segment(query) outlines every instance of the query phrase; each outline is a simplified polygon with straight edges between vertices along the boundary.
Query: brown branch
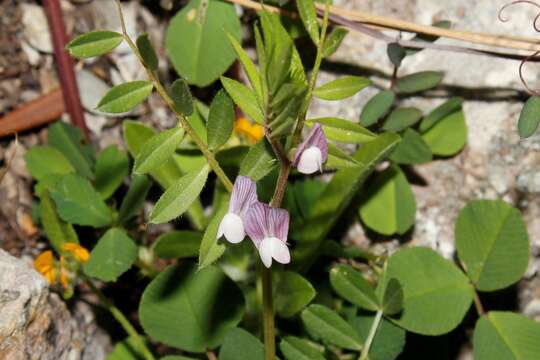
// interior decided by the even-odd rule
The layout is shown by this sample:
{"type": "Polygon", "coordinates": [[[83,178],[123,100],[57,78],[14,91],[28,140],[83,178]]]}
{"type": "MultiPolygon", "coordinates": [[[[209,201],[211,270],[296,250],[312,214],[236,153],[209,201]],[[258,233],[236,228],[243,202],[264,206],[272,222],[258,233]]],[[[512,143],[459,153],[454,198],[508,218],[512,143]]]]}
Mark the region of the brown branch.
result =
{"type": "Polygon", "coordinates": [[[0,119],[0,137],[10,136],[17,133],[50,123],[58,119],[65,110],[65,107],[61,89],[58,87],[51,92],[40,97],[21,106],[0,119]]]}
{"type": "Polygon", "coordinates": [[[66,51],[65,47],[68,41],[65,29],[62,12],[60,5],[59,0],[44,0],[43,4],[47,17],[52,38],[58,74],[67,111],[73,124],[82,130],[87,140],[90,136],[85,122],[84,115],[79,95],[76,79],[74,72],[73,60],[66,51]]]}

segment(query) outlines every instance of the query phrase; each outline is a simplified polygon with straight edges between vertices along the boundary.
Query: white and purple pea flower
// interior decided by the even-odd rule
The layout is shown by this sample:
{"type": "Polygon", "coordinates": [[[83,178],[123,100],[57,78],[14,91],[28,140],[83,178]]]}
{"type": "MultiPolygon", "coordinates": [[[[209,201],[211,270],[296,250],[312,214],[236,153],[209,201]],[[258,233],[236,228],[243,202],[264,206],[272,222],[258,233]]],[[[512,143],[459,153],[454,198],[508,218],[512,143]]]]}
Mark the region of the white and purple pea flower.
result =
{"type": "Polygon", "coordinates": [[[321,126],[320,123],[315,123],[310,132],[304,140],[298,147],[295,153],[293,161],[293,166],[295,166],[300,173],[307,174],[312,174],[318,171],[322,172],[322,164],[325,163],[328,157],[328,143],[321,126]]]}
{"type": "Polygon", "coordinates": [[[258,202],[255,182],[248,177],[242,176],[238,176],[235,181],[229,206],[229,210],[220,223],[217,234],[217,238],[224,236],[226,240],[232,243],[238,243],[242,241],[247,233],[258,250],[262,261],[266,267],[270,267],[273,259],[279,263],[286,264],[290,263],[290,254],[287,244],[287,238],[289,223],[289,215],[286,209],[274,208],[266,204],[258,202]]]}

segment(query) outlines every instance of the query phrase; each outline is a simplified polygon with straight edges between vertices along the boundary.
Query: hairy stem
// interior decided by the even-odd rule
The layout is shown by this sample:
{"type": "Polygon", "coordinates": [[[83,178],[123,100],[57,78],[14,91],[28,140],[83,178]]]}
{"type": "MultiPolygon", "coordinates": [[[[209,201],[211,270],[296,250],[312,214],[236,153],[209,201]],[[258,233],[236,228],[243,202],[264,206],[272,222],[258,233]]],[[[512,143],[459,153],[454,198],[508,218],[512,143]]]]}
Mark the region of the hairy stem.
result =
{"type": "Polygon", "coordinates": [[[159,80],[155,73],[146,67],[137,47],[127,33],[126,29],[121,5],[119,0],[116,0],[122,29],[123,37],[131,49],[138,58],[140,62],[145,68],[149,79],[153,84],[156,90],[169,108],[176,116],[181,126],[191,138],[206,159],[209,165],[228,192],[232,192],[233,185],[215,158],[214,154],[211,152],[203,141],[194,130],[184,115],[176,110],[173,101],[159,80]]]}
{"type": "Polygon", "coordinates": [[[94,294],[96,295],[101,303],[111,314],[118,322],[129,336],[134,339],[140,351],[143,355],[146,360],[155,360],[153,355],[146,345],[142,337],[141,336],[127,318],[112,302],[112,301],[105,296],[93,283],[90,279],[83,275],[86,283],[94,294]]]}
{"type": "Polygon", "coordinates": [[[365,343],[360,356],[358,360],[367,360],[368,358],[369,351],[377,331],[382,318],[383,313],[382,310],[378,310],[375,316],[375,318],[372,324],[365,343]]]}
{"type": "Polygon", "coordinates": [[[265,353],[265,360],[275,360],[275,334],[274,313],[273,304],[272,281],[272,273],[270,268],[266,268],[262,263],[261,266],[262,290],[263,303],[263,307],[262,311],[263,315],[263,329],[265,353]]]}

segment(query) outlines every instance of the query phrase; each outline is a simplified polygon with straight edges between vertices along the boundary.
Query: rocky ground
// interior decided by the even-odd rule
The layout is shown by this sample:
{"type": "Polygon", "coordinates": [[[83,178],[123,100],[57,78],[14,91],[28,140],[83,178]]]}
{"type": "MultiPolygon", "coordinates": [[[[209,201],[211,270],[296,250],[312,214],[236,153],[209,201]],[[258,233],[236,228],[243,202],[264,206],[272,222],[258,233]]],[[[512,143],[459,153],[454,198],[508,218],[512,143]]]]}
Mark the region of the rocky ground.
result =
{"type": "MultiPolygon", "coordinates": [[[[413,243],[439,249],[446,257],[454,254],[453,225],[458,212],[469,199],[501,197],[519,207],[526,219],[532,246],[531,259],[525,280],[520,283],[516,292],[516,305],[527,314],[540,322],[540,135],[521,141],[516,130],[516,120],[526,95],[518,77],[518,62],[470,55],[425,50],[404,61],[400,74],[424,70],[442,70],[446,73],[441,89],[432,96],[415,97],[406,101],[428,112],[442,101],[444,96],[462,96],[465,100],[464,107],[469,131],[467,147],[459,155],[414,167],[426,184],[413,186],[417,199],[417,222],[411,237],[413,243]]],[[[45,245],[31,219],[32,199],[31,179],[25,168],[23,157],[26,149],[45,140],[44,128],[20,135],[20,144],[0,185],[0,248],[24,260],[17,260],[0,250],[0,350],[12,349],[9,359],[27,359],[25,355],[37,350],[53,359],[101,359],[109,343],[96,329],[91,310],[78,303],[68,310],[55,294],[50,294],[41,278],[27,266],[45,245]],[[56,329],[55,350],[38,339],[51,335],[43,329],[56,329]],[[25,315],[19,318],[6,318],[5,305],[25,315]],[[83,349],[90,344],[96,353],[88,355],[83,349]]],[[[58,86],[46,22],[41,6],[34,1],[0,0],[0,116],[58,86]]],[[[428,24],[441,19],[451,20],[455,28],[484,32],[536,36],[530,25],[535,15],[534,9],[524,6],[509,10],[510,21],[504,24],[497,21],[497,11],[507,1],[495,0],[442,2],[435,0],[333,0],[336,5],[428,24]]],[[[78,65],[78,79],[89,128],[100,147],[122,141],[118,119],[105,117],[90,111],[111,85],[141,77],[141,69],[126,48],[120,48],[106,59],[78,65]]],[[[391,71],[384,43],[351,31],[341,48],[323,68],[320,81],[324,82],[339,75],[339,71],[371,76],[378,85],[386,85],[391,71]]],[[[119,27],[112,1],[62,1],[68,33],[80,33],[98,28],[115,30],[119,27]]],[[[147,31],[163,58],[163,31],[170,13],[156,5],[151,9],[134,1],[124,3],[129,31],[133,33],[147,31]]],[[[311,115],[331,115],[356,120],[364,103],[374,92],[366,91],[344,102],[316,102],[311,109],[311,115]]],[[[173,121],[157,97],[153,97],[132,115],[161,128],[171,126],[173,121]]],[[[16,147],[12,139],[0,139],[0,157],[5,168],[16,147]]],[[[346,240],[365,246],[372,244],[359,225],[352,227],[346,240]]],[[[396,247],[401,239],[390,239],[374,246],[396,247]]],[[[537,77],[535,67],[531,65],[526,77],[534,83],[537,77]]],[[[161,61],[161,71],[166,75],[167,62],[161,61]]],[[[456,43],[443,39],[441,43],[456,43]]]]}

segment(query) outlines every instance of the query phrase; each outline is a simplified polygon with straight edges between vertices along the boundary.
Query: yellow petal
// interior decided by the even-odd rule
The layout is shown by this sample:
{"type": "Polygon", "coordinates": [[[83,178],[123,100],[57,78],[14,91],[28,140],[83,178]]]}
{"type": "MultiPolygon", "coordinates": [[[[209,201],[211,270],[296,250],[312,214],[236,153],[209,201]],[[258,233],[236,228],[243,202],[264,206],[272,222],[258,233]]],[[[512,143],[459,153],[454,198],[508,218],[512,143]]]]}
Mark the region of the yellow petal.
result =
{"type": "Polygon", "coordinates": [[[83,247],[76,243],[65,243],[63,246],[63,250],[64,250],[72,254],[77,260],[81,262],[85,262],[88,261],[89,257],[89,253],[87,249],[83,247]]]}
{"type": "Polygon", "coordinates": [[[49,250],[42,253],[35,259],[34,264],[35,269],[39,272],[43,274],[44,274],[50,271],[54,268],[54,259],[53,254],[51,250],[49,250]]]}
{"type": "Polygon", "coordinates": [[[239,117],[235,123],[235,132],[240,135],[244,136],[249,142],[253,143],[257,142],[264,137],[264,128],[257,124],[252,124],[249,120],[244,117],[239,117]]]}

